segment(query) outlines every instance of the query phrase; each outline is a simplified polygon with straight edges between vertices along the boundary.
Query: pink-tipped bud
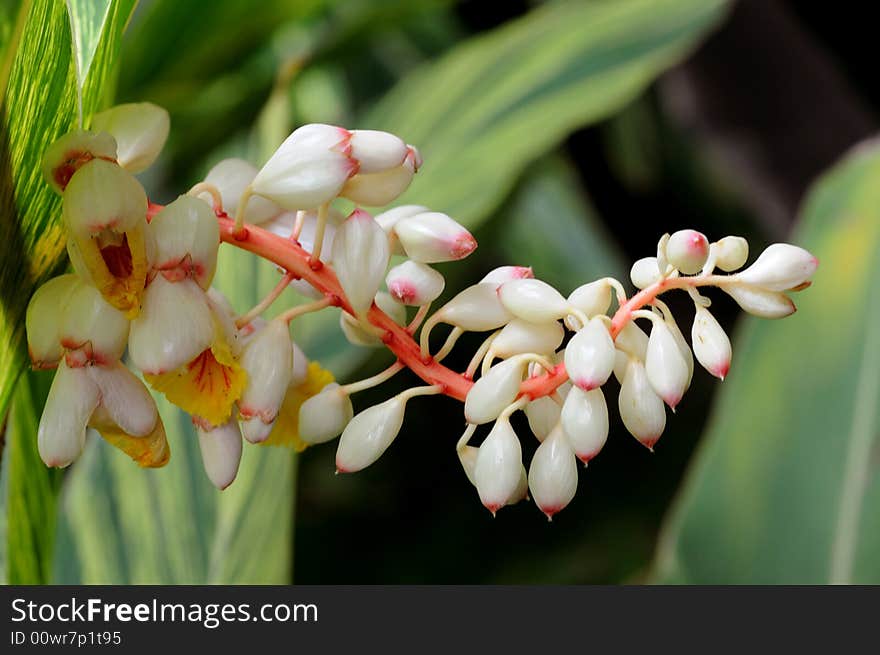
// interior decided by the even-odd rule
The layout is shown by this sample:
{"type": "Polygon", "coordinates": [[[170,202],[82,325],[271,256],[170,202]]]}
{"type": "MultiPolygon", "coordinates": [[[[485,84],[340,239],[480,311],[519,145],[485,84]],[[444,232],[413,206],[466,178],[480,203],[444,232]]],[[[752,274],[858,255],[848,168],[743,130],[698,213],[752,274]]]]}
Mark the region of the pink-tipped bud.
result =
{"type": "Polygon", "coordinates": [[[686,229],[675,232],[671,235],[666,244],[666,255],[670,264],[684,274],[694,274],[700,272],[706,262],[709,252],[709,242],[705,235],[692,229],[686,229]]]}
{"type": "Polygon", "coordinates": [[[619,396],[619,409],[622,421],[629,432],[642,444],[651,450],[659,439],[665,427],[666,417],[663,401],[655,392],[649,382],[644,364],[636,359],[630,358],[626,369],[619,396]]]}
{"type": "Polygon", "coordinates": [[[390,257],[390,250],[387,235],[368,213],[362,210],[355,210],[337,230],[333,244],[332,258],[337,277],[354,311],[358,313],[366,311],[370,306],[383,281],[390,257]]]}
{"type": "Polygon", "coordinates": [[[574,335],[566,347],[564,360],[568,375],[572,383],[584,390],[588,391],[603,385],[611,374],[614,367],[615,355],[615,347],[607,326],[600,318],[592,318],[587,325],[574,335]]]}
{"type": "Polygon", "coordinates": [[[646,257],[636,261],[633,265],[630,272],[630,278],[633,284],[639,289],[643,289],[658,281],[661,277],[656,257],[646,257]]]}
{"type": "Polygon", "coordinates": [[[776,243],[767,247],[753,264],[743,271],[734,276],[736,280],[768,290],[777,292],[793,289],[809,281],[819,265],[817,258],[802,248],[790,244],[776,243]]]}
{"type": "Polygon", "coordinates": [[[445,305],[439,309],[435,316],[439,320],[467,331],[483,331],[494,330],[509,322],[514,318],[504,307],[501,303],[497,293],[497,284],[486,283],[473,285],[465,289],[455,296],[445,305]]]}
{"type": "Polygon", "coordinates": [[[436,263],[460,260],[472,253],[477,247],[476,241],[466,229],[447,215],[439,212],[426,212],[402,219],[395,224],[394,231],[406,253],[412,260],[423,263],[436,263]]]}
{"type": "MultiPolygon", "coordinates": [[[[573,308],[578,310],[589,318],[606,314],[610,306],[612,298],[611,291],[611,285],[604,279],[582,285],[574,290],[568,297],[568,304],[573,308]]],[[[580,329],[580,323],[574,316],[567,316],[566,321],[570,327],[580,329]]]]}
{"type": "Polygon", "coordinates": [[[415,306],[420,306],[433,301],[441,294],[445,286],[445,280],[441,274],[429,266],[411,260],[407,260],[389,271],[385,279],[386,285],[392,298],[401,304],[415,306]]]}
{"type": "Polygon", "coordinates": [[[687,363],[673,334],[668,324],[662,320],[656,320],[653,324],[648,343],[645,363],[648,379],[655,392],[673,409],[678,405],[688,385],[689,379],[689,373],[687,363]]]}
{"type": "Polygon", "coordinates": [[[464,410],[467,421],[474,424],[483,424],[494,420],[516,399],[526,369],[527,359],[522,356],[517,356],[495,365],[471,387],[466,397],[464,410]]]}
{"type": "MultiPolygon", "coordinates": [[[[204,181],[215,187],[220,193],[224,211],[231,215],[235,215],[241,196],[247,187],[252,183],[258,172],[257,168],[245,160],[236,158],[230,158],[219,161],[208,173],[204,181]]],[[[248,201],[245,209],[244,218],[245,222],[252,224],[263,224],[279,216],[283,211],[282,207],[264,197],[258,196],[251,196],[248,201]]],[[[202,193],[199,197],[209,203],[213,202],[210,194],[202,193]]]]}
{"type": "Polygon", "coordinates": [[[602,390],[598,388],[587,392],[576,387],[571,389],[563,405],[560,416],[561,427],[568,439],[577,457],[585,464],[599,453],[607,440],[609,429],[609,420],[607,406],[602,390]]]}
{"type": "Polygon", "coordinates": [[[320,393],[306,400],[300,408],[298,419],[298,434],[300,439],[308,444],[317,444],[329,441],[340,435],[353,416],[353,409],[349,395],[336,383],[330,383],[323,388],[320,393]]]}
{"type": "Polygon", "coordinates": [[[532,498],[544,514],[550,519],[573,499],[577,489],[578,477],[575,452],[561,428],[557,426],[539,446],[534,455],[529,469],[528,480],[532,498]]]}
{"type": "Polygon", "coordinates": [[[480,280],[480,284],[492,284],[499,286],[507,282],[514,280],[535,278],[531,267],[517,266],[503,266],[492,270],[480,280]]]}
{"type": "Polygon", "coordinates": [[[521,445],[508,419],[502,418],[497,421],[479,448],[474,469],[474,478],[481,502],[493,514],[509,503],[520,485],[522,468],[522,454],[521,445]]]}
{"type": "Polygon", "coordinates": [[[298,128],[285,140],[254,178],[250,186],[254,192],[289,210],[312,209],[335,198],[340,192],[348,179],[356,173],[358,168],[357,162],[350,156],[350,132],[340,127],[321,124],[310,124],[298,128]]]}
{"type": "Polygon", "coordinates": [[[147,228],[155,244],[153,268],[173,282],[191,276],[204,290],[209,288],[216,269],[220,238],[219,228],[216,217],[210,207],[201,199],[183,195],[172,202],[155,215],[147,228]]]}
{"type": "Polygon", "coordinates": [[[281,320],[272,320],[250,340],[241,355],[241,364],[247,373],[247,382],[239,402],[239,411],[243,421],[242,428],[244,437],[251,443],[259,443],[266,440],[269,436],[291,380],[293,369],[293,349],[288,327],[286,322],[281,320]]]}
{"type": "Polygon", "coordinates": [[[338,195],[349,199],[358,204],[373,207],[384,206],[394,201],[408,188],[417,169],[416,164],[410,151],[403,163],[396,167],[369,174],[357,174],[347,181],[338,195]]]}
{"type": "Polygon", "coordinates": [[[728,272],[736,270],[742,267],[746,262],[748,258],[749,248],[746,239],[736,236],[726,236],[713,244],[716,256],[716,266],[722,270],[728,272]]]}
{"type": "Polygon", "coordinates": [[[702,306],[697,306],[692,332],[693,351],[700,364],[711,374],[723,380],[729,371],[732,354],[731,345],[728,336],[708,309],[702,306]]]}
{"type": "Polygon", "coordinates": [[[100,390],[89,376],[86,367],[70,368],[61,360],[52,383],[39,424],[37,438],[40,457],[48,467],[65,467],[78,458],[85,444],[87,423],[100,402],[100,390]]]}
{"type": "Polygon", "coordinates": [[[739,305],[742,309],[751,314],[762,318],[775,319],[787,317],[796,311],[796,307],[790,298],[783,293],[768,290],[754,286],[740,283],[724,284],[720,288],[731,296],[739,305]]]}
{"type": "Polygon", "coordinates": [[[565,298],[554,288],[545,282],[535,279],[521,279],[508,282],[499,287],[499,296],[502,303],[512,314],[524,320],[537,323],[554,321],[563,318],[569,310],[569,306],[565,298]]]}
{"type": "Polygon", "coordinates": [[[359,174],[373,174],[401,166],[409,153],[409,149],[406,143],[398,137],[387,132],[372,130],[352,130],[351,135],[351,156],[359,162],[359,174]]]}
{"type": "Polygon", "coordinates": [[[336,455],[336,467],[338,472],[346,473],[359,471],[374,463],[387,449],[397,436],[402,426],[406,402],[405,398],[399,395],[378,405],[372,406],[356,415],[347,425],[340,439],[336,455]]]}
{"type": "Polygon", "coordinates": [[[526,353],[535,353],[543,355],[553,354],[562,342],[565,333],[561,324],[556,321],[537,323],[528,322],[522,319],[515,319],[506,325],[491,343],[490,353],[495,357],[506,359],[515,355],[526,353]]]}
{"type": "Polygon", "coordinates": [[[94,115],[91,122],[92,129],[111,134],[116,139],[118,153],[117,158],[119,165],[132,173],[139,173],[148,168],[158,157],[167,139],[170,129],[170,120],[168,112],[163,108],[149,102],[120,104],[94,115]]]}
{"type": "Polygon", "coordinates": [[[235,480],[239,467],[242,451],[242,437],[237,420],[233,418],[217,428],[205,425],[200,421],[193,421],[198,437],[202,460],[205,471],[212,484],[219,490],[225,489],[235,480]]]}

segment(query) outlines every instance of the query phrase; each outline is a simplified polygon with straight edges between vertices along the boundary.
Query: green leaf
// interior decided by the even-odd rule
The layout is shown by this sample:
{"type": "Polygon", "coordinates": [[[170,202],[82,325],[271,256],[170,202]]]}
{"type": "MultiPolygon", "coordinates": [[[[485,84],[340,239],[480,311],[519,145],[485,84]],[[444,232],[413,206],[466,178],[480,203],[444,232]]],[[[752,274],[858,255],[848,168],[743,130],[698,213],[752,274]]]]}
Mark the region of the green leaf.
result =
{"type": "Polygon", "coordinates": [[[734,363],[688,480],[664,531],[657,557],[656,576],[663,583],[880,583],[880,476],[876,475],[880,441],[880,286],[880,145],[874,142],[856,150],[818,182],[805,203],[799,230],[792,241],[816,254],[821,263],[811,287],[795,296],[799,312],[781,322],[747,320],[734,343],[734,363]]]}
{"type": "Polygon", "coordinates": [[[476,227],[506,197],[526,165],[561,142],[573,130],[607,117],[638,95],[657,75],[684,57],[701,37],[721,19],[728,4],[723,0],[607,0],[590,2],[550,3],[493,31],[470,39],[437,61],[410,74],[362,120],[358,127],[388,129],[420,148],[426,163],[401,201],[424,204],[449,213],[469,227],[476,227]]]}
{"type": "Polygon", "coordinates": [[[512,198],[508,207],[493,221],[495,233],[491,240],[510,263],[531,266],[537,276],[563,291],[601,277],[610,276],[622,279],[626,272],[622,255],[602,224],[580,187],[575,169],[566,161],[558,156],[539,161],[532,174],[527,174],[512,198]]]}

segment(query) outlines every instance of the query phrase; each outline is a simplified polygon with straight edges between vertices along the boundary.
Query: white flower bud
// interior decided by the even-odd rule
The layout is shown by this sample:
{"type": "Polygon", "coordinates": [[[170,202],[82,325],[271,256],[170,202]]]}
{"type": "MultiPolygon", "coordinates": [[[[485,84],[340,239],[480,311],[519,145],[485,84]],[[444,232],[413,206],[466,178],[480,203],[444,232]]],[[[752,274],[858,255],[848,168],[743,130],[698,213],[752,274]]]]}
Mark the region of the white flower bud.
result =
{"type": "MultiPolygon", "coordinates": [[[[245,190],[253,181],[258,172],[257,168],[245,160],[236,158],[228,158],[217,163],[208,173],[204,181],[218,189],[220,193],[224,211],[232,215],[236,213],[241,196],[245,190]]],[[[284,211],[279,205],[261,196],[251,196],[248,201],[245,210],[244,219],[247,223],[261,225],[279,216],[284,211]]],[[[210,194],[203,193],[198,196],[209,203],[213,202],[210,194]]]]}
{"type": "Polygon", "coordinates": [[[592,318],[587,325],[574,335],[566,347],[564,361],[569,378],[573,384],[586,391],[596,388],[604,384],[611,374],[614,367],[615,355],[615,346],[605,323],[599,318],[592,318]]]}
{"type": "Polygon", "coordinates": [[[399,220],[394,227],[394,231],[407,255],[414,261],[425,263],[435,263],[460,260],[466,257],[477,248],[477,243],[471,234],[462,226],[447,215],[439,212],[425,212],[399,220]]]}
{"type": "Polygon", "coordinates": [[[106,364],[120,359],[124,353],[129,332],[129,323],[124,314],[106,302],[98,290],[87,284],[79,284],[70,291],[70,296],[67,301],[59,333],[61,345],[68,350],[84,349],[84,359],[106,364]]]}
{"type": "Polygon", "coordinates": [[[250,340],[241,355],[241,364],[247,373],[247,382],[239,402],[239,411],[243,421],[242,429],[244,437],[252,443],[259,443],[268,438],[290,383],[293,369],[293,349],[287,324],[281,320],[272,320],[250,340]]]}
{"type": "Polygon", "coordinates": [[[186,195],[182,195],[162,209],[150,222],[148,229],[155,243],[155,251],[153,267],[171,281],[191,277],[204,289],[209,288],[216,269],[220,238],[218,222],[211,208],[202,200],[186,195]]]}
{"type": "Polygon", "coordinates": [[[658,281],[661,277],[656,257],[646,257],[636,261],[633,265],[630,272],[630,278],[633,284],[639,289],[643,289],[658,281]]]}
{"type": "Polygon", "coordinates": [[[339,228],[334,239],[332,257],[336,274],[353,310],[358,314],[368,310],[383,281],[390,257],[390,251],[387,235],[368,213],[362,210],[355,210],[339,228]]]}
{"type": "Polygon", "coordinates": [[[509,322],[514,318],[501,303],[497,291],[497,285],[493,283],[475,284],[463,290],[437,311],[435,315],[437,319],[467,331],[487,331],[496,329],[509,322]]]}
{"type": "Polygon", "coordinates": [[[770,291],[783,291],[796,288],[808,282],[814,273],[818,265],[818,259],[807,251],[797,246],[781,243],[776,243],[767,247],[753,264],[743,271],[733,276],[737,281],[757,286],[770,291]]]}
{"type": "Polygon", "coordinates": [[[572,388],[565,400],[560,416],[561,427],[578,458],[585,464],[598,454],[606,442],[609,430],[609,420],[606,402],[601,387],[590,391],[584,391],[579,388],[572,388]]]}
{"type": "Polygon", "coordinates": [[[75,289],[82,283],[78,276],[71,273],[51,279],[39,287],[29,301],[25,321],[29,355],[34,368],[41,369],[54,367],[63,354],[60,331],[66,306],[75,289]]]}
{"type": "Polygon", "coordinates": [[[513,505],[528,498],[529,485],[528,484],[528,475],[526,471],[525,466],[521,464],[520,469],[520,478],[516,488],[511,495],[507,502],[508,505],[513,505]]]}
{"type": "Polygon", "coordinates": [[[637,325],[635,321],[627,321],[615,340],[616,351],[614,369],[614,375],[619,383],[623,382],[629,358],[634,357],[644,363],[647,352],[647,346],[649,338],[642,328],[637,325]]]}
{"type": "Polygon", "coordinates": [[[85,367],[70,368],[61,360],[53,380],[39,424],[38,433],[38,448],[41,458],[46,465],[52,467],[66,467],[80,455],[85,443],[87,423],[100,401],[100,392],[97,386],[89,377],[85,367]]]}
{"type": "Polygon", "coordinates": [[[120,233],[130,231],[140,224],[146,224],[147,199],[143,188],[134,176],[115,164],[99,159],[94,159],[81,167],[70,181],[63,194],[62,216],[67,227],[77,238],[85,240],[107,229],[120,233]]]}
{"type": "Polygon", "coordinates": [[[670,264],[682,273],[690,275],[700,272],[708,258],[709,250],[708,240],[704,234],[691,229],[677,231],[671,235],[666,244],[666,256],[670,264]]]}
{"type": "Polygon", "coordinates": [[[389,271],[385,279],[386,285],[392,298],[404,305],[420,306],[433,301],[441,294],[445,286],[445,280],[441,274],[429,266],[411,260],[407,260],[389,271]]]}
{"type": "Polygon", "coordinates": [[[507,282],[500,286],[498,292],[501,302],[513,315],[530,322],[541,323],[557,320],[562,318],[568,313],[569,306],[565,298],[554,288],[545,282],[535,279],[520,279],[507,282]]]}
{"type": "Polygon", "coordinates": [[[645,364],[648,379],[655,392],[674,410],[680,401],[687,387],[689,379],[687,363],[673,334],[666,322],[658,319],[653,324],[648,343],[645,364]]]}
{"type": "Polygon", "coordinates": [[[663,401],[654,391],[648,380],[644,364],[638,360],[630,357],[621,387],[619,398],[619,409],[622,421],[629,432],[642,444],[651,450],[660,437],[665,427],[666,416],[663,401]]]}
{"type": "Polygon", "coordinates": [[[252,181],[251,188],[254,192],[271,200],[289,210],[312,209],[335,198],[339,193],[349,178],[357,172],[358,164],[351,156],[350,132],[342,128],[323,124],[310,124],[300,127],[288,136],[252,181]]]}
{"type": "Polygon", "coordinates": [[[153,432],[159,419],[157,406],[144,383],[118,360],[107,365],[85,366],[88,376],[100,390],[100,404],[98,411],[103,412],[120,430],[133,437],[146,437],[153,432]]]}
{"type": "Polygon", "coordinates": [[[522,469],[522,456],[521,445],[508,419],[504,418],[497,421],[479,448],[474,469],[474,478],[482,504],[494,514],[502,507],[509,503],[520,485],[522,469]]]}
{"type": "Polygon", "coordinates": [[[729,371],[732,354],[731,346],[728,336],[708,309],[702,306],[697,306],[692,331],[692,340],[694,353],[697,359],[704,368],[713,375],[723,380],[729,371]]]}
{"type": "Polygon", "coordinates": [[[358,174],[372,174],[401,166],[409,153],[409,149],[406,143],[398,137],[387,132],[372,130],[352,130],[351,135],[351,156],[357,160],[359,164],[358,174]]]}
{"type": "Polygon", "coordinates": [[[157,375],[176,369],[192,360],[210,346],[215,334],[214,320],[203,290],[191,278],[172,283],[159,274],[145,290],[141,311],[131,324],[129,340],[129,353],[135,366],[145,373],[157,375]]]}
{"type": "Polygon", "coordinates": [[[516,266],[503,266],[492,270],[480,280],[479,284],[495,284],[496,288],[509,281],[535,277],[530,267],[516,266]]]}
{"type": "Polygon", "coordinates": [[[783,293],[765,290],[759,287],[738,283],[724,284],[720,288],[731,296],[739,305],[742,309],[751,314],[762,318],[775,319],[787,317],[796,311],[796,307],[789,297],[783,293]]]}
{"type": "MultiPolygon", "coordinates": [[[[373,333],[368,331],[360,324],[356,318],[343,311],[340,315],[340,326],[347,340],[354,345],[369,347],[382,347],[382,340],[373,333]]],[[[380,291],[374,298],[376,305],[396,323],[401,326],[406,325],[406,307],[395,301],[388,293],[380,291]]]]}
{"type": "Polygon", "coordinates": [[[573,498],[577,489],[578,477],[575,453],[561,428],[556,427],[538,447],[533,457],[528,474],[529,487],[533,499],[542,512],[550,519],[559,511],[568,505],[573,498]]]}
{"type": "Polygon", "coordinates": [[[534,323],[520,319],[514,319],[503,328],[493,341],[489,352],[494,356],[504,359],[520,354],[531,353],[546,355],[554,353],[561,343],[565,334],[563,327],[559,322],[555,321],[540,323],[534,323]]]}
{"type": "Polygon", "coordinates": [[[674,318],[671,314],[666,317],[666,324],[675,340],[687,368],[687,377],[684,392],[688,389],[691,383],[694,369],[694,357],[690,347],[684,337],[674,318]]]}
{"type": "Polygon", "coordinates": [[[394,201],[408,188],[417,169],[412,156],[408,155],[402,165],[379,172],[366,174],[356,174],[347,181],[339,193],[341,197],[347,198],[358,204],[373,207],[384,206],[394,201]]]}
{"type": "MultiPolygon", "coordinates": [[[[612,298],[611,293],[611,285],[605,280],[599,280],[581,286],[574,290],[568,297],[568,304],[572,307],[579,310],[589,318],[606,314],[610,306],[612,298]]],[[[574,316],[567,316],[566,321],[570,327],[581,328],[580,323],[574,316]]]]}
{"type": "Polygon", "coordinates": [[[353,417],[353,409],[349,395],[336,383],[330,383],[323,388],[320,393],[306,400],[300,408],[298,420],[298,434],[301,440],[308,444],[315,444],[327,442],[338,436],[353,417]]]}
{"type": "Polygon", "coordinates": [[[94,159],[102,159],[112,162],[116,160],[117,152],[117,144],[113,137],[105,132],[89,132],[77,130],[62,136],[46,149],[42,162],[42,171],[44,178],[56,192],[60,193],[64,191],[71,178],[85,164],[94,159]]]}
{"type": "Polygon", "coordinates": [[[338,472],[347,473],[356,472],[365,468],[375,462],[393,442],[402,427],[406,400],[398,395],[378,405],[370,407],[356,415],[348,424],[343,432],[338,445],[336,456],[336,467],[338,472]]]}
{"type": "Polygon", "coordinates": [[[749,249],[746,239],[736,236],[726,236],[715,243],[714,245],[716,256],[716,266],[722,270],[728,272],[736,270],[742,267],[747,262],[749,249]]]}
{"type": "Polygon", "coordinates": [[[516,400],[528,360],[521,355],[501,362],[490,368],[488,372],[475,382],[466,396],[464,411],[467,422],[475,424],[482,424],[495,420],[503,410],[516,400]]]}
{"type": "Polygon", "coordinates": [[[208,477],[214,486],[221,490],[225,489],[235,480],[239,467],[242,451],[242,436],[237,421],[233,418],[221,426],[210,429],[205,429],[200,422],[194,421],[199,442],[204,469],[208,477]]]}
{"type": "Polygon", "coordinates": [[[458,456],[463,469],[469,481],[476,487],[476,483],[474,474],[479,448],[472,446],[466,445],[457,449],[458,456]]]}
{"type": "Polygon", "coordinates": [[[94,115],[91,124],[92,129],[110,133],[116,140],[118,154],[117,158],[119,165],[132,173],[138,173],[146,169],[156,160],[166,141],[170,130],[170,118],[166,110],[151,102],[121,104],[94,115]]]}
{"type": "MultiPolygon", "coordinates": [[[[543,396],[528,403],[524,409],[531,430],[539,441],[543,441],[559,421],[561,412],[561,406],[552,398],[548,396],[543,396]]],[[[558,390],[561,396],[565,397],[566,390],[572,386],[568,383],[564,383],[558,390]]]]}
{"type": "Polygon", "coordinates": [[[414,216],[418,214],[430,212],[427,207],[419,205],[402,205],[383,212],[373,217],[376,221],[387,233],[391,233],[398,222],[406,218],[414,216]]]}

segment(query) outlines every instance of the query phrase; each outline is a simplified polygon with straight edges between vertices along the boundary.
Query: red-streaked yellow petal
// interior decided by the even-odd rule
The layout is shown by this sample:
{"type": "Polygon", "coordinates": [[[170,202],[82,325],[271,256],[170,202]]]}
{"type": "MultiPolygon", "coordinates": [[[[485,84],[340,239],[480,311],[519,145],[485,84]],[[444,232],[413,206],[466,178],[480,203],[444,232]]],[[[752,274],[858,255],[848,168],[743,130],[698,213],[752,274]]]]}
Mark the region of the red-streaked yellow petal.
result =
{"type": "Polygon", "coordinates": [[[96,412],[89,425],[100,433],[105,440],[128,455],[141,467],[156,468],[164,466],[169,461],[170,452],[162,419],[157,417],[156,425],[151,433],[143,437],[134,437],[126,433],[109,418],[109,414],[101,412],[96,412]]]}

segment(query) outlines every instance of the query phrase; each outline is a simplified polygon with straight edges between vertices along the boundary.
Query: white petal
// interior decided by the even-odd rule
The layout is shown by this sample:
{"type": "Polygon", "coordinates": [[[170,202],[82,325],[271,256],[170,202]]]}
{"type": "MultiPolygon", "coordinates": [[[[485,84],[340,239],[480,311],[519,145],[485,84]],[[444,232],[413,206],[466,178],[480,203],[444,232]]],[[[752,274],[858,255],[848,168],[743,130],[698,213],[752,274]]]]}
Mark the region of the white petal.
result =
{"type": "Polygon", "coordinates": [[[496,419],[506,407],[513,403],[519,393],[520,386],[526,369],[527,360],[522,357],[515,357],[495,365],[471,387],[466,397],[464,410],[466,419],[469,423],[480,424],[486,423],[496,419]]]}
{"type": "Polygon", "coordinates": [[[605,324],[600,318],[592,318],[587,325],[574,335],[566,347],[564,361],[569,378],[573,384],[587,391],[591,390],[604,384],[613,371],[615,358],[615,345],[605,324]]]}
{"type": "Polygon", "coordinates": [[[770,291],[757,287],[740,283],[734,284],[726,284],[720,287],[724,291],[734,298],[741,308],[750,314],[764,318],[775,319],[787,317],[796,311],[795,305],[785,293],[770,291]]]}
{"type": "Polygon", "coordinates": [[[561,408],[557,402],[548,396],[543,396],[528,403],[524,409],[531,430],[539,441],[543,441],[560,420],[561,408]]]}
{"type": "Polygon", "coordinates": [[[387,235],[368,213],[357,209],[349,217],[338,229],[334,241],[332,258],[338,279],[354,311],[358,313],[366,311],[370,306],[383,281],[390,257],[390,250],[387,235]]]}
{"type": "Polygon", "coordinates": [[[468,256],[478,245],[468,230],[447,215],[439,212],[425,212],[400,220],[394,225],[394,231],[407,255],[415,261],[425,263],[435,263],[460,260],[468,256]]]}
{"type": "Polygon", "coordinates": [[[307,357],[297,344],[292,342],[293,354],[293,366],[291,375],[290,386],[298,386],[307,380],[308,374],[308,367],[309,361],[307,357]]]}
{"type": "Polygon", "coordinates": [[[63,135],[46,149],[42,162],[42,171],[44,178],[53,188],[56,192],[61,193],[79,168],[92,159],[99,158],[114,161],[117,155],[117,145],[114,138],[106,132],[75,130],[63,135]]]}
{"type": "Polygon", "coordinates": [[[427,207],[419,205],[402,205],[383,212],[375,216],[376,221],[387,233],[391,233],[398,222],[403,219],[430,211],[427,207]]]}
{"type": "MultiPolygon", "coordinates": [[[[347,340],[354,345],[370,347],[382,347],[382,341],[374,334],[366,330],[354,317],[343,311],[340,315],[340,326],[347,340]]],[[[406,324],[406,307],[398,303],[386,292],[379,292],[374,299],[376,305],[396,323],[402,326],[406,324]]]]}
{"type": "Polygon", "coordinates": [[[795,288],[810,280],[818,265],[818,260],[810,253],[802,248],[789,244],[778,243],[768,246],[751,266],[734,276],[738,281],[757,286],[770,291],[782,291],[795,288]]]}
{"type": "Polygon", "coordinates": [[[80,455],[85,444],[86,426],[99,401],[100,395],[99,389],[89,377],[84,367],[71,369],[61,360],[52,383],[38,428],[38,448],[41,458],[46,465],[52,467],[66,467],[80,455]]]}
{"type": "MultiPolygon", "coordinates": [[[[243,159],[229,158],[221,161],[212,168],[205,178],[205,182],[217,188],[221,196],[224,211],[233,217],[236,213],[240,199],[246,187],[251,184],[257,173],[257,168],[243,159]]],[[[282,208],[275,203],[265,198],[258,196],[251,196],[246,206],[244,218],[247,223],[261,225],[279,216],[283,212],[282,208]]],[[[210,194],[204,193],[198,196],[209,203],[213,202],[210,194]]]]}
{"type": "Polygon", "coordinates": [[[227,423],[211,430],[205,430],[196,421],[195,425],[198,436],[203,463],[206,473],[214,486],[221,490],[227,488],[234,480],[238,472],[242,451],[242,437],[236,420],[230,419],[227,423]]]}
{"type": "Polygon", "coordinates": [[[637,360],[631,358],[626,370],[619,397],[619,409],[622,421],[629,432],[639,440],[642,444],[651,449],[660,437],[665,427],[666,416],[663,401],[653,390],[648,380],[644,364],[637,360]]]}
{"type": "Polygon", "coordinates": [[[721,239],[713,245],[715,250],[717,267],[724,271],[733,271],[742,267],[746,262],[748,258],[749,248],[746,239],[736,236],[728,236],[721,239]]]}
{"type": "Polygon", "coordinates": [[[497,285],[492,283],[474,285],[463,290],[436,312],[437,319],[467,331],[483,331],[494,330],[511,321],[514,317],[501,303],[497,293],[497,285]]]}
{"type": "Polygon", "coordinates": [[[298,433],[301,440],[309,444],[323,443],[337,437],[351,420],[353,415],[352,405],[349,396],[335,383],[330,383],[323,388],[320,393],[306,400],[300,408],[298,422],[298,433]]]}
{"type": "Polygon", "coordinates": [[[117,143],[118,157],[118,164],[132,173],[138,173],[149,167],[159,155],[167,139],[170,128],[170,118],[166,110],[150,102],[120,104],[92,116],[91,128],[112,134],[117,143]]]}
{"type": "Polygon", "coordinates": [[[555,429],[538,447],[531,462],[528,479],[532,497],[538,507],[549,518],[568,505],[573,498],[577,489],[578,477],[575,453],[561,429],[555,429]]]}
{"type": "MultiPolygon", "coordinates": [[[[242,352],[240,363],[247,373],[247,382],[239,402],[239,410],[243,419],[255,418],[270,426],[275,419],[286,394],[293,373],[293,349],[288,326],[284,320],[271,320],[260,332],[255,335],[242,352]]],[[[264,438],[268,438],[268,431],[253,432],[247,429],[247,435],[256,436],[265,432],[264,438]]]]}
{"type": "Polygon", "coordinates": [[[496,287],[513,280],[532,278],[534,277],[533,271],[530,267],[516,266],[503,266],[492,270],[480,280],[480,284],[494,284],[496,287]]]}
{"type": "Polygon", "coordinates": [[[660,273],[656,257],[647,257],[636,261],[633,265],[630,272],[630,279],[635,286],[640,289],[644,289],[660,279],[660,273]]]}
{"type": "Polygon", "coordinates": [[[648,343],[645,364],[648,379],[655,392],[673,409],[678,405],[686,389],[689,380],[687,363],[681,352],[679,346],[668,325],[662,319],[653,323],[648,343]]]}
{"type": "Polygon", "coordinates": [[[521,480],[522,464],[522,454],[520,442],[507,419],[502,419],[496,422],[489,434],[479,448],[474,469],[474,478],[482,504],[493,513],[510,502],[518,488],[521,480]]]}
{"type": "Polygon", "coordinates": [[[215,272],[220,239],[218,222],[211,208],[204,201],[184,194],[169,204],[154,217],[148,227],[156,246],[154,268],[165,271],[178,270],[183,274],[190,274],[204,290],[209,288],[215,272]]]}
{"type": "Polygon", "coordinates": [[[100,405],[109,415],[115,424],[130,436],[139,437],[148,436],[155,429],[158,416],[156,404],[146,387],[123,363],[117,361],[107,366],[91,366],[85,367],[90,378],[98,388],[101,394],[100,405]]]}
{"type": "Polygon", "coordinates": [[[409,153],[407,145],[403,140],[396,136],[387,132],[372,130],[352,130],[351,135],[351,155],[359,162],[359,174],[370,174],[401,166],[409,153]]]}
{"type": "Polygon", "coordinates": [[[561,426],[577,456],[585,464],[598,454],[606,442],[609,430],[609,422],[607,406],[601,387],[586,392],[574,386],[567,396],[560,416],[561,426]]]}
{"type": "Polygon", "coordinates": [[[274,419],[268,422],[264,421],[261,417],[257,416],[256,417],[243,419],[240,423],[242,436],[250,443],[257,444],[267,441],[275,423],[274,419]]]}
{"type": "Polygon", "coordinates": [[[519,319],[515,319],[506,325],[495,338],[492,343],[490,352],[495,356],[505,359],[518,354],[533,353],[548,355],[553,354],[562,342],[565,333],[561,324],[556,321],[535,323],[519,319]]]}
{"type": "Polygon", "coordinates": [[[465,445],[457,450],[458,457],[468,479],[476,487],[475,475],[474,474],[479,449],[473,446],[465,445]]]}
{"type": "Polygon", "coordinates": [[[114,163],[95,158],[80,168],[70,181],[63,194],[62,216],[66,226],[77,238],[85,240],[107,229],[120,233],[130,230],[139,225],[146,225],[147,199],[144,189],[133,175],[114,163]]]}
{"type": "MultiPolygon", "coordinates": [[[[579,310],[589,318],[606,314],[610,306],[612,298],[611,293],[611,285],[605,280],[600,280],[579,286],[567,298],[569,305],[579,310]]],[[[571,319],[578,320],[570,316],[565,320],[573,327],[579,328],[581,324],[570,323],[571,319]]]]}
{"type": "Polygon", "coordinates": [[[405,305],[419,306],[435,300],[442,292],[445,286],[445,280],[441,274],[429,266],[410,260],[408,260],[391,269],[386,276],[385,282],[391,296],[398,302],[405,305]]]}
{"type": "Polygon", "coordinates": [[[124,314],[106,302],[97,289],[87,284],[79,284],[72,290],[66,305],[60,333],[61,343],[69,350],[84,348],[97,362],[106,363],[120,359],[124,351],[129,333],[129,323],[124,314]]]}
{"type": "Polygon", "coordinates": [[[29,354],[35,368],[47,368],[52,366],[63,356],[63,349],[61,345],[61,327],[66,306],[74,290],[82,283],[77,275],[67,274],[51,279],[39,287],[29,301],[25,320],[29,354]]]}
{"type": "Polygon", "coordinates": [[[372,406],[356,415],[345,428],[340,439],[336,455],[336,467],[338,471],[346,473],[359,471],[375,462],[393,442],[402,426],[406,401],[398,395],[378,405],[372,406]]]}
{"type": "Polygon", "coordinates": [[[396,200],[408,187],[411,182],[416,169],[409,156],[402,165],[379,172],[368,174],[356,174],[347,181],[339,193],[341,197],[348,198],[357,204],[372,207],[384,206],[396,200]]]}
{"type": "Polygon", "coordinates": [[[694,353],[702,366],[713,375],[723,380],[729,371],[732,354],[731,346],[728,336],[708,309],[698,305],[692,329],[692,340],[694,353]]]}
{"type": "Polygon", "coordinates": [[[507,282],[500,286],[498,293],[502,303],[511,313],[519,318],[536,323],[543,323],[563,318],[567,314],[569,306],[565,298],[554,288],[545,282],[535,279],[520,279],[507,282]]]}

